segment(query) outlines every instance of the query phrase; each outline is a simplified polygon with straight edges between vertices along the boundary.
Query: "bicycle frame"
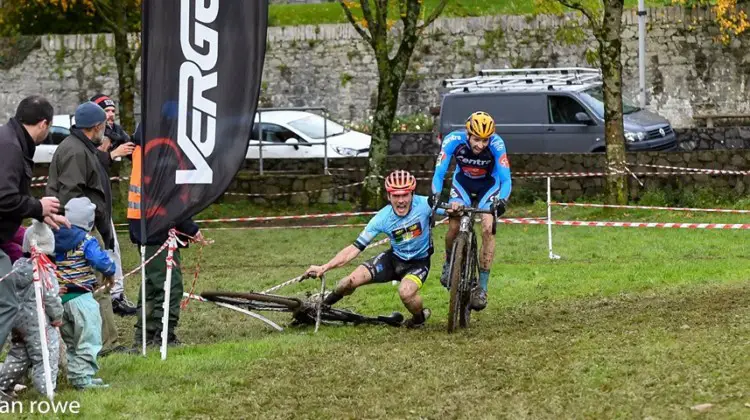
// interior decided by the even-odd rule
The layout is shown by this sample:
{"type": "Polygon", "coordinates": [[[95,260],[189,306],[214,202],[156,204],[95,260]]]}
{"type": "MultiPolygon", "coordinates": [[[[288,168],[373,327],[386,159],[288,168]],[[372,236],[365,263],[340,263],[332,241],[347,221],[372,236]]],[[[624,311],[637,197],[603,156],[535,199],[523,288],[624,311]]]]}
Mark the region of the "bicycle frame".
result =
{"type": "MultiPolygon", "coordinates": [[[[479,265],[477,240],[474,228],[476,214],[489,214],[493,215],[492,233],[496,232],[496,210],[483,210],[472,207],[464,207],[460,209],[459,232],[453,244],[452,258],[450,262],[451,269],[449,315],[448,332],[454,332],[457,320],[461,327],[466,328],[469,324],[471,308],[471,293],[478,284],[479,265]],[[457,261],[460,266],[456,266],[457,261]],[[456,273],[456,269],[461,270],[456,273]]],[[[450,210],[452,208],[446,204],[436,204],[434,209],[450,210]]]]}

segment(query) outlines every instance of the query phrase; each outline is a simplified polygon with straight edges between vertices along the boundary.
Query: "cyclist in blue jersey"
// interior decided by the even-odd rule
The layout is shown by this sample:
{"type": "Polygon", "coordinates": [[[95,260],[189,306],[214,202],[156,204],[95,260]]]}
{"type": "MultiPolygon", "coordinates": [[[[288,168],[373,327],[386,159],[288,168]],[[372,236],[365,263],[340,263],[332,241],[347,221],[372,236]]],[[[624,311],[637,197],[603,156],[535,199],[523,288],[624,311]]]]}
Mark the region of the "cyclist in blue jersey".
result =
{"type": "MultiPolygon", "coordinates": [[[[456,169],[453,177],[449,203],[454,213],[464,206],[468,207],[472,205],[472,199],[478,201],[477,208],[488,210],[494,207],[498,216],[503,214],[511,191],[511,178],[509,164],[504,143],[501,137],[495,134],[495,123],[491,116],[485,112],[478,111],[473,113],[467,120],[465,129],[452,132],[444,138],[441,151],[437,159],[432,185],[432,191],[437,202],[442,191],[445,176],[453,156],[456,160],[456,169]]],[[[492,220],[494,216],[490,214],[482,214],[482,244],[480,255],[479,287],[472,293],[472,310],[483,310],[487,304],[487,286],[495,249],[495,239],[492,233],[492,220]]],[[[446,257],[440,281],[443,286],[448,287],[449,275],[448,269],[454,240],[460,228],[458,217],[451,217],[448,231],[446,235],[446,257]]]]}
{"type": "Polygon", "coordinates": [[[385,179],[385,186],[390,204],[383,208],[372,218],[353,244],[343,249],[327,263],[321,266],[314,265],[308,268],[305,275],[317,277],[332,269],[344,266],[358,256],[373,240],[380,233],[387,235],[391,242],[391,248],[358,266],[350,275],[340,281],[334,291],[325,297],[323,304],[332,305],[361,286],[373,283],[383,283],[395,280],[400,281],[399,294],[404,305],[412,313],[412,318],[404,322],[407,327],[415,328],[422,326],[431,314],[430,310],[423,307],[422,298],[417,294],[428,276],[430,268],[430,257],[433,251],[430,220],[432,212],[431,200],[427,197],[415,195],[416,178],[408,172],[399,170],[392,173],[385,179]]]}

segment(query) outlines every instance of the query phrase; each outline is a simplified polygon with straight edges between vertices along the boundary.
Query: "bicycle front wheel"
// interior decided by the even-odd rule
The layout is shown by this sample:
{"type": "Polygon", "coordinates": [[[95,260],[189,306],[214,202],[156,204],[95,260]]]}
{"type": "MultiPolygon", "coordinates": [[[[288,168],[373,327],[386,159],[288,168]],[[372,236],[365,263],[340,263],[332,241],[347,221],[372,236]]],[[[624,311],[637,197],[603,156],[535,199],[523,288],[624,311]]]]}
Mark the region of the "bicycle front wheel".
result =
{"type": "Polygon", "coordinates": [[[464,260],[464,274],[463,278],[465,287],[463,287],[460,296],[459,308],[461,309],[459,317],[459,325],[463,328],[468,328],[470,323],[471,311],[471,304],[473,288],[478,282],[478,277],[477,244],[476,235],[472,234],[471,239],[470,246],[466,248],[466,252],[464,260]]]}
{"type": "Polygon", "coordinates": [[[448,320],[448,332],[453,333],[459,324],[459,318],[462,311],[462,306],[465,304],[463,294],[460,288],[462,281],[462,275],[464,271],[463,267],[468,246],[468,233],[464,232],[460,232],[457,236],[453,244],[452,257],[450,268],[450,294],[448,320]]]}
{"type": "Polygon", "coordinates": [[[250,292],[246,293],[232,292],[208,291],[201,294],[202,297],[209,301],[215,302],[219,302],[231,305],[243,307],[253,310],[292,312],[298,309],[303,303],[298,299],[281,296],[250,292]]]}

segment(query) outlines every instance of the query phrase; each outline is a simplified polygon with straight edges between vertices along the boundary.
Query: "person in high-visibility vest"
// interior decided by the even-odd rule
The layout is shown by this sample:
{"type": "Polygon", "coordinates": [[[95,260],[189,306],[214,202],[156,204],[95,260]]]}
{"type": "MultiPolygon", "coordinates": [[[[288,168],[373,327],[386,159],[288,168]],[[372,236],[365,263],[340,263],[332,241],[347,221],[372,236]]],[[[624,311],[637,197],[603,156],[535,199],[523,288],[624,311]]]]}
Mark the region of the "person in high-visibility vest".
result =
{"type": "MultiPolygon", "coordinates": [[[[146,267],[146,320],[142,321],[142,314],[143,296],[139,293],[137,305],[137,315],[138,319],[135,325],[134,340],[134,346],[139,348],[142,344],[142,325],[146,328],[147,345],[160,346],[163,321],[164,285],[166,281],[166,260],[167,250],[163,249],[162,256],[155,257],[146,267]]],[[[142,157],[141,150],[141,128],[140,123],[133,137],[137,145],[132,155],[132,169],[128,197],[127,217],[129,221],[129,230],[131,241],[139,247],[144,244],[146,248],[146,260],[152,257],[168,238],[168,232],[160,235],[143,238],[141,234],[142,198],[143,189],[141,174],[142,157]]],[[[183,285],[181,269],[181,261],[179,248],[183,246],[178,244],[178,249],[174,253],[174,263],[171,280],[168,331],[168,345],[180,345],[175,333],[180,313],[180,302],[183,296],[183,285]]],[[[176,225],[176,229],[180,232],[191,236],[190,242],[200,242],[204,240],[199,228],[190,218],[176,225]]]]}

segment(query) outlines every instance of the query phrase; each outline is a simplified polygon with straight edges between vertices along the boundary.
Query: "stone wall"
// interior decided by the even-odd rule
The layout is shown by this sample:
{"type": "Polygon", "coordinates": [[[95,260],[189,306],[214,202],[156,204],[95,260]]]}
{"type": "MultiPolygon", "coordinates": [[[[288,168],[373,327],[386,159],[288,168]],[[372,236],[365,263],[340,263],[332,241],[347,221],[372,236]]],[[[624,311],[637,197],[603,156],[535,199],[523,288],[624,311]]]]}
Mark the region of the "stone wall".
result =
{"type": "Polygon", "coordinates": [[[416,132],[412,133],[393,133],[389,146],[389,155],[410,155],[419,154],[436,155],[439,153],[441,145],[434,132],[416,132]]]}
{"type": "Polygon", "coordinates": [[[724,149],[745,149],[750,148],[750,127],[715,127],[711,128],[700,127],[696,128],[676,129],[676,135],[681,146],[685,150],[701,150],[724,149]]]}
{"type": "MultiPolygon", "coordinates": [[[[460,19],[438,19],[426,32],[426,36],[417,46],[400,96],[399,109],[400,114],[427,113],[430,106],[439,104],[439,86],[444,78],[472,76],[484,68],[568,66],[589,66],[597,46],[590,34],[580,34],[567,28],[571,23],[580,22],[576,17],[541,16],[498,16],[460,19]]],[[[750,103],[746,100],[750,86],[750,36],[744,35],[726,47],[716,41],[717,28],[707,10],[672,8],[650,9],[647,45],[647,83],[650,108],[668,118],[677,128],[694,126],[693,114],[706,112],[749,113],[750,103]]],[[[349,24],[291,27],[271,27],[268,31],[268,47],[263,76],[261,106],[326,106],[338,120],[365,120],[374,105],[378,74],[370,48],[349,24]]],[[[111,53],[112,37],[103,35],[43,36],[40,48],[31,51],[21,63],[0,71],[0,120],[10,116],[21,98],[32,93],[43,93],[55,104],[57,113],[71,113],[79,102],[100,91],[116,96],[116,68],[111,53]]],[[[637,15],[630,9],[624,15],[623,50],[625,90],[633,97],[638,85],[637,15]]]]}
{"type": "MultiPolygon", "coordinates": [[[[223,200],[242,201],[248,200],[261,204],[287,204],[330,203],[343,200],[356,200],[361,192],[361,186],[332,189],[330,188],[357,183],[363,179],[366,158],[331,159],[330,175],[324,175],[322,159],[307,159],[303,162],[285,159],[265,160],[266,175],[259,175],[256,167],[250,163],[235,178],[223,200]],[[262,194],[264,197],[249,197],[245,194],[262,194]]],[[[546,197],[546,178],[523,178],[521,172],[602,172],[606,166],[606,157],[602,154],[509,154],[513,175],[513,200],[525,202],[546,197]]],[[[632,172],[672,172],[668,170],[636,166],[636,164],[664,165],[677,167],[734,170],[748,170],[750,166],[750,150],[707,150],[692,152],[643,152],[626,154],[632,172]]],[[[637,200],[646,189],[660,189],[667,188],[684,191],[705,187],[721,193],[744,194],[750,186],[750,176],[736,175],[707,175],[698,173],[685,175],[638,175],[644,184],[643,188],[633,176],[629,178],[631,197],[637,200]]],[[[604,177],[578,177],[574,178],[554,178],[552,184],[555,199],[575,200],[583,197],[590,198],[603,193],[604,177]]],[[[418,194],[429,194],[435,159],[433,155],[388,156],[386,166],[390,169],[405,169],[413,172],[418,178],[418,194]]],[[[35,176],[46,176],[46,166],[37,164],[35,176]]],[[[42,188],[34,189],[36,195],[43,194],[42,188]]],[[[451,185],[448,177],[446,189],[451,185]]]]}
{"type": "MultiPolygon", "coordinates": [[[[331,175],[322,175],[322,162],[307,162],[304,169],[315,171],[315,175],[304,178],[299,175],[282,175],[284,168],[291,166],[288,161],[281,160],[269,161],[267,166],[281,172],[261,176],[251,170],[243,171],[243,181],[233,184],[232,193],[255,193],[268,191],[279,192],[304,191],[303,185],[314,189],[336,185],[341,186],[362,181],[364,174],[365,158],[332,159],[331,175]],[[292,188],[279,186],[293,183],[292,188]]],[[[639,164],[663,165],[679,167],[733,170],[747,170],[750,166],[750,150],[706,150],[694,152],[651,152],[629,153],[627,159],[633,172],[673,172],[669,170],[635,166],[639,164]]],[[[690,174],[686,175],[639,175],[642,187],[634,177],[629,178],[631,198],[637,200],[646,190],[670,188],[674,190],[687,191],[705,187],[720,193],[743,194],[750,185],[750,176],[736,175],[719,175],[690,174]]],[[[602,154],[509,154],[513,174],[525,172],[602,172],[606,166],[606,157],[602,154]]],[[[591,198],[604,192],[604,177],[578,177],[574,178],[553,178],[552,187],[555,199],[576,200],[584,197],[591,198]]],[[[429,194],[435,155],[412,155],[408,156],[389,156],[386,166],[391,169],[404,169],[414,172],[418,178],[418,193],[429,194]]],[[[546,178],[527,178],[517,175],[513,179],[513,199],[524,202],[535,199],[543,199],[546,195],[546,178]]],[[[359,198],[360,187],[351,187],[328,193],[314,193],[309,198],[271,197],[250,199],[256,202],[292,202],[291,200],[310,200],[314,202],[332,202],[336,200],[351,200],[359,198]]],[[[447,180],[446,189],[451,184],[447,180]]]]}
{"type": "MultiPolygon", "coordinates": [[[[750,126],[733,126],[729,127],[697,127],[676,129],[677,141],[681,151],[724,149],[750,149],[750,126]]],[[[436,155],[440,149],[440,144],[435,133],[429,132],[414,132],[410,133],[394,133],[390,142],[389,155],[412,155],[417,154],[436,155]]]]}

